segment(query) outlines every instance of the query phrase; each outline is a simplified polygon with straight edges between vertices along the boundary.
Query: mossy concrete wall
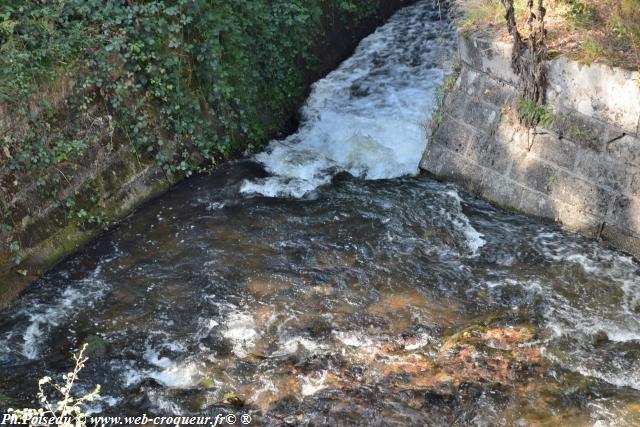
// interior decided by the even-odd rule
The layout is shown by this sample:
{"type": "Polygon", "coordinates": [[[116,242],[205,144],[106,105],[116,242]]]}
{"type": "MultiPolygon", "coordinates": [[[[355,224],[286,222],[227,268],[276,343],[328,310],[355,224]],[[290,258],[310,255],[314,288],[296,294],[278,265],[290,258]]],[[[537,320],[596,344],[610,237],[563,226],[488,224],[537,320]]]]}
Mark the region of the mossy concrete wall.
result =
{"type": "Polygon", "coordinates": [[[511,44],[471,35],[459,37],[460,74],[452,88],[446,95],[440,113],[440,124],[433,131],[420,166],[441,179],[454,181],[500,206],[562,223],[567,228],[605,241],[640,258],[640,77],[638,73],[597,64],[587,66],[561,58],[548,62],[549,80],[547,98],[554,115],[554,124],[548,129],[540,127],[529,129],[519,126],[517,107],[519,96],[515,83],[517,79],[510,66],[511,44]]]}
{"type": "MultiPolygon", "coordinates": [[[[62,203],[70,195],[74,195],[76,215],[69,217],[69,211],[63,204],[56,207],[51,204],[51,197],[45,195],[35,182],[14,182],[13,174],[8,168],[0,169],[0,194],[2,206],[10,207],[19,219],[10,235],[0,229],[0,240],[7,244],[0,245],[0,308],[11,302],[26,286],[39,278],[65,257],[73,253],[142,204],[162,194],[183,177],[179,176],[168,177],[152,160],[146,160],[133,147],[126,137],[113,128],[110,117],[96,107],[86,113],[86,131],[89,148],[81,161],[68,170],[60,169],[63,188],[55,197],[62,203]],[[101,224],[79,221],[76,216],[79,208],[86,210],[88,216],[100,212],[101,224]],[[20,186],[21,190],[10,196],[2,191],[3,186],[20,186]],[[11,251],[7,239],[20,241],[19,251],[11,251]],[[14,263],[16,255],[22,259],[19,264],[14,263]]],[[[308,85],[330,71],[350,55],[361,38],[365,37],[399,8],[411,4],[415,0],[393,0],[381,2],[379,15],[362,20],[347,14],[343,20],[325,18],[322,24],[322,37],[318,39],[313,51],[317,61],[305,76],[308,85]]],[[[62,81],[55,84],[56,90],[41,94],[54,109],[64,109],[71,85],[62,81]]],[[[296,123],[297,110],[304,99],[298,98],[281,107],[289,119],[278,132],[291,132],[296,123]]],[[[5,113],[0,104],[0,135],[14,128],[19,119],[5,113]]]]}
{"type": "Polygon", "coordinates": [[[152,163],[139,163],[134,152],[127,144],[112,153],[103,145],[96,141],[93,159],[88,158],[84,168],[69,182],[66,191],[80,194],[78,202],[97,207],[88,212],[99,209],[102,215],[103,224],[91,224],[69,217],[64,206],[55,208],[35,196],[37,189],[32,185],[27,185],[25,189],[15,197],[15,203],[39,203],[38,213],[23,216],[19,225],[21,247],[19,254],[24,260],[16,266],[12,258],[16,255],[8,252],[0,253],[0,307],[5,305],[15,298],[24,287],[38,278],[65,257],[93,239],[107,227],[115,223],[141,204],[163,193],[181,178],[168,179],[159,167],[152,163]],[[93,198],[89,204],[89,198],[93,198]]]}

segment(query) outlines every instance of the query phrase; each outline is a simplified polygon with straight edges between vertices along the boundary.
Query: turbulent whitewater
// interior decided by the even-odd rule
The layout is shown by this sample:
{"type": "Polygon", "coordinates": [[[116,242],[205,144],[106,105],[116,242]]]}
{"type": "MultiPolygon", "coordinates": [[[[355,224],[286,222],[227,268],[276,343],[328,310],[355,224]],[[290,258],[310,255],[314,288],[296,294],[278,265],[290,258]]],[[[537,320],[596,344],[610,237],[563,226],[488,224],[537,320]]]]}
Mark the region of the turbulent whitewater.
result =
{"type": "Polygon", "coordinates": [[[35,404],[38,380],[47,374],[57,381],[70,369],[70,352],[89,342],[89,360],[78,381],[79,393],[100,384],[103,396],[88,409],[96,415],[182,415],[251,414],[254,425],[613,426],[640,426],[640,264],[632,258],[558,227],[496,208],[455,187],[414,173],[425,141],[419,124],[429,116],[429,104],[442,80],[451,45],[451,26],[440,18],[439,2],[423,1],[400,12],[361,45],[353,57],[316,86],[304,111],[305,119],[299,132],[284,141],[274,141],[267,152],[255,158],[222,165],[213,175],[193,178],[141,209],[28,289],[12,307],[0,312],[0,411],[35,404]]]}
{"type": "Polygon", "coordinates": [[[321,185],[327,184],[336,173],[346,171],[353,175],[370,179],[392,178],[417,173],[420,159],[426,143],[425,126],[428,122],[437,87],[441,86],[453,50],[454,30],[446,16],[438,9],[434,10],[433,2],[423,2],[417,6],[400,11],[374,33],[362,41],[353,55],[325,78],[316,83],[302,111],[302,122],[299,131],[281,141],[273,141],[265,151],[255,157],[272,176],[245,182],[240,190],[245,193],[257,193],[267,196],[288,196],[301,197],[308,194],[321,185]]]}

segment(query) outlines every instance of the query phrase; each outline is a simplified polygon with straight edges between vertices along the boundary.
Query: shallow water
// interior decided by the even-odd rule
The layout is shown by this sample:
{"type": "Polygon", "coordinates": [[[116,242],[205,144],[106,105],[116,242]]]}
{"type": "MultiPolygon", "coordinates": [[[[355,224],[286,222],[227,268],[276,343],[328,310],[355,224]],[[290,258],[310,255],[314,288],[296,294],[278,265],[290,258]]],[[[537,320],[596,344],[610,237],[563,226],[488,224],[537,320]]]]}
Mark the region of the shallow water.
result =
{"type": "Polygon", "coordinates": [[[256,162],[247,160],[226,165],[210,176],[192,179],[151,203],[28,289],[15,305],[0,314],[0,409],[33,402],[38,378],[48,375],[58,378],[71,367],[69,353],[88,341],[93,351],[80,380],[80,391],[102,384],[102,398],[90,409],[104,414],[208,414],[223,411],[253,414],[254,425],[640,425],[640,264],[629,257],[556,227],[495,208],[455,187],[423,176],[399,176],[414,173],[425,143],[419,125],[445,72],[442,67],[452,35],[430,1],[401,11],[389,24],[364,42],[354,57],[318,85],[310,98],[300,132],[283,142],[275,142],[256,162]],[[365,67],[387,49],[394,51],[384,69],[393,70],[403,58],[398,37],[421,51],[402,76],[365,67]],[[369,92],[351,88],[356,80],[369,88],[369,92]]]}

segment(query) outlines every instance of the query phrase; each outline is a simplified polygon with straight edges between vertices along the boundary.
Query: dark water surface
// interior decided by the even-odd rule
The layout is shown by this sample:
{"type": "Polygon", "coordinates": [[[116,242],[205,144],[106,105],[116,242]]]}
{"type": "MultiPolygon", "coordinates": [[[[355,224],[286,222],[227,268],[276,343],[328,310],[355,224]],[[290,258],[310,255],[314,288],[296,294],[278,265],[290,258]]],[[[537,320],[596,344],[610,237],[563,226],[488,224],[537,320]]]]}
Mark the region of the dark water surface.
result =
{"type": "MultiPolygon", "coordinates": [[[[388,109],[416,114],[399,79],[375,70],[396,37],[424,37],[426,46],[444,42],[432,36],[451,27],[435,21],[433,3],[422,2],[394,17],[387,28],[368,39],[355,58],[315,88],[301,131],[283,144],[275,142],[260,160],[268,170],[249,160],[226,165],[211,176],[192,179],[146,206],[28,289],[14,305],[0,314],[0,408],[33,404],[38,379],[47,374],[57,379],[71,368],[70,352],[89,341],[91,358],[81,376],[78,392],[102,384],[102,398],[91,407],[94,414],[172,414],[251,413],[255,425],[640,425],[640,265],[629,257],[548,224],[494,208],[451,185],[439,183],[426,176],[383,178],[415,171],[422,148],[414,138],[414,128],[402,123],[402,114],[382,122],[373,112],[394,94],[403,93],[388,109]],[[350,126],[327,124],[331,117],[344,119],[348,105],[353,118],[352,138],[340,139],[350,126]],[[373,123],[393,127],[398,142],[378,133],[373,123]],[[322,164],[316,163],[320,140],[332,145],[322,153],[322,164]],[[297,175],[282,175],[277,168],[295,167],[297,175]],[[344,69],[360,73],[356,86],[344,69]]],[[[407,55],[386,55],[389,61],[417,68],[419,75],[433,78],[422,86],[418,80],[411,89],[429,99],[445,74],[435,66],[431,47],[407,55]]]]}
{"type": "Polygon", "coordinates": [[[2,313],[0,332],[5,347],[0,353],[0,390],[24,404],[33,395],[37,379],[46,374],[58,375],[71,368],[68,353],[86,341],[104,343],[92,357],[80,381],[87,389],[96,382],[103,386],[103,398],[94,409],[114,413],[204,413],[218,410],[230,391],[236,394],[261,423],[362,423],[380,419],[399,424],[504,424],[560,421],[574,425],[623,425],[638,422],[640,331],[638,265],[632,259],[550,225],[502,211],[459,191],[455,186],[436,182],[425,176],[368,182],[342,174],[307,200],[248,198],[237,194],[244,180],[262,173],[255,163],[241,162],[227,166],[212,176],[194,179],[152,203],[29,289],[14,307],[2,313]]]}

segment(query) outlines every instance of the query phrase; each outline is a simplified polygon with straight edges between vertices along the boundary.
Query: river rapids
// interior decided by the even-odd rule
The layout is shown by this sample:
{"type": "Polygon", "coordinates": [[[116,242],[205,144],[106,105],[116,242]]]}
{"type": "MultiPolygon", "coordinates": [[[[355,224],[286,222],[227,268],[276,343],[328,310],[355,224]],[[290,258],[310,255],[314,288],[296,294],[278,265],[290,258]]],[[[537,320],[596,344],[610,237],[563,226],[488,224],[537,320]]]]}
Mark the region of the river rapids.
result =
{"type": "Polygon", "coordinates": [[[101,397],[88,408],[94,414],[251,414],[253,425],[532,425],[611,426],[640,424],[640,264],[632,258],[560,228],[493,207],[452,185],[418,174],[418,163],[426,144],[424,126],[455,50],[455,29],[437,2],[426,0],[402,10],[360,44],[353,56],[315,85],[304,109],[299,131],[252,158],[223,165],[214,174],[191,179],[141,209],[29,288],[13,305],[0,314],[0,409],[35,405],[38,379],[48,374],[57,381],[73,367],[69,354],[89,342],[89,362],[81,373],[76,392],[84,393],[101,383],[101,397]]]}

